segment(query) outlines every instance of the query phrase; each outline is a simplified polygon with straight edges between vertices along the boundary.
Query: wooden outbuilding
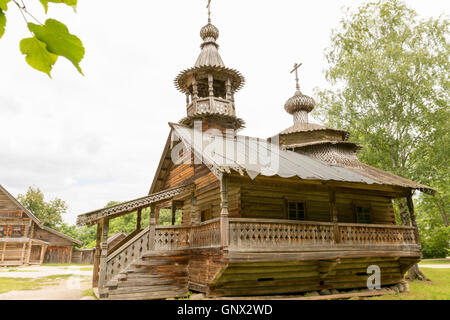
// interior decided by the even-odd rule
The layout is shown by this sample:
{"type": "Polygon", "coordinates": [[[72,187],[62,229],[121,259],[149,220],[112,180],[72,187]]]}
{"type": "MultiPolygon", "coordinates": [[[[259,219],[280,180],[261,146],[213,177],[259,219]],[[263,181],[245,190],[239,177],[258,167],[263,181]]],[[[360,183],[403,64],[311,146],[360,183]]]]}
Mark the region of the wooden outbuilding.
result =
{"type": "Polygon", "coordinates": [[[20,204],[4,187],[0,185],[0,266],[15,266],[27,264],[58,263],[71,263],[73,246],[74,245],[82,246],[82,242],[61,233],[45,226],[34,214],[20,204]]]}
{"type": "Polygon", "coordinates": [[[433,193],[432,188],[361,163],[356,156],[360,146],[350,141],[348,132],[310,123],[308,117],[315,104],[314,99],[301,93],[298,81],[294,96],[285,103],[285,110],[294,117],[293,126],[266,140],[238,135],[237,130],[243,127],[244,121],[236,116],[235,94],[244,84],[244,78],[237,70],[227,68],[219,54],[217,40],[220,31],[209,21],[200,31],[203,41],[200,54],[194,67],[181,72],[175,80],[176,87],[186,95],[187,116],[176,123],[170,123],[170,132],[148,195],[131,201],[79,215],[77,221],[78,225],[97,225],[97,242],[92,285],[103,299],[158,299],[185,295],[188,290],[203,292],[209,296],[237,296],[293,293],[316,290],[361,288],[367,286],[367,267],[374,265],[380,268],[381,285],[399,284],[407,270],[421,259],[420,239],[415,219],[412,197],[414,190],[433,193]],[[108,250],[109,220],[137,211],[136,231],[125,238],[119,248],[108,250]],[[394,199],[406,199],[412,225],[402,226],[396,224],[393,205],[394,199]],[[169,208],[172,213],[172,226],[158,225],[160,211],[169,208]],[[139,223],[144,208],[150,208],[149,227],[143,229],[139,223]],[[175,226],[175,214],[181,210],[183,223],[175,226]]]}

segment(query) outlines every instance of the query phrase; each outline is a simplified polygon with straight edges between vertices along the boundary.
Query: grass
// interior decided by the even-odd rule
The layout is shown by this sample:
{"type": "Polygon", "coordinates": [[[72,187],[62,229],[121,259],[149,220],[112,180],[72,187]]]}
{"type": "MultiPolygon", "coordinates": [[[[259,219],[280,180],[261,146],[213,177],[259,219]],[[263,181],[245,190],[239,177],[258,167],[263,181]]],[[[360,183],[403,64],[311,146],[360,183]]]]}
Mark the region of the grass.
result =
{"type": "Polygon", "coordinates": [[[53,275],[49,276],[40,278],[9,278],[5,277],[0,279],[0,294],[5,293],[10,291],[29,290],[35,290],[40,289],[45,286],[57,285],[61,279],[67,279],[71,277],[77,275],[53,275]]]}
{"type": "Polygon", "coordinates": [[[419,265],[431,265],[446,264],[450,264],[450,259],[425,259],[420,262],[419,265]]]}
{"type": "Polygon", "coordinates": [[[450,269],[438,269],[424,268],[420,270],[433,281],[409,281],[410,288],[410,292],[406,293],[386,295],[368,298],[371,300],[450,300],[450,269]]]}
{"type": "Polygon", "coordinates": [[[95,298],[97,300],[98,300],[93,291],[93,288],[89,288],[91,289],[88,289],[84,291],[83,290],[82,297],[88,296],[91,296],[95,298]]]}
{"type": "MultiPolygon", "coordinates": [[[[75,264],[59,263],[60,264],[56,263],[49,263],[47,264],[42,264],[42,266],[47,266],[64,267],[76,266],[83,267],[87,267],[91,265],[81,264],[75,264]]],[[[92,266],[91,267],[92,269],[92,266]]]]}

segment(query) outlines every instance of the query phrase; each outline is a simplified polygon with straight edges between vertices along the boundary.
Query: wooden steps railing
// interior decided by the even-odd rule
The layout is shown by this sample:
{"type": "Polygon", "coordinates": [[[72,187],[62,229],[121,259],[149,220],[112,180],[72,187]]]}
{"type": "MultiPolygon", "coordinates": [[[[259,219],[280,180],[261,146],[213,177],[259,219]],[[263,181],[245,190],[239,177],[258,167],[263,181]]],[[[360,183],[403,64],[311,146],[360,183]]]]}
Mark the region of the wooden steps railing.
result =
{"type": "Polygon", "coordinates": [[[137,229],[131,233],[125,238],[123,239],[115,245],[115,246],[108,250],[108,257],[112,255],[114,252],[120,248],[129,241],[142,231],[142,229],[137,229]]]}
{"type": "Polygon", "coordinates": [[[107,275],[106,279],[107,283],[122,271],[124,270],[144,253],[149,250],[149,237],[150,227],[147,228],[138,233],[133,238],[118,249],[107,258],[107,275]]]}

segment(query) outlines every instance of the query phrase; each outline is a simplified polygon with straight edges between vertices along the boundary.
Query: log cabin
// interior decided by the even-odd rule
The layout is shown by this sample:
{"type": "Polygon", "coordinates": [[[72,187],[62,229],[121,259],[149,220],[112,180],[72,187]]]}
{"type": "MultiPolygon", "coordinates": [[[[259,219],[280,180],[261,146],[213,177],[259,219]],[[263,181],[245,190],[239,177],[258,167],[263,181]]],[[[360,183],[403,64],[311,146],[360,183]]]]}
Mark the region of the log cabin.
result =
{"type": "Polygon", "coordinates": [[[13,266],[30,265],[46,263],[71,263],[72,258],[73,246],[76,245],[81,246],[82,242],[45,226],[34,214],[23,206],[0,184],[0,266],[13,266]]]}
{"type": "Polygon", "coordinates": [[[226,67],[218,51],[219,30],[209,20],[199,33],[203,41],[200,54],[194,66],[181,72],[175,79],[175,87],[186,95],[187,115],[177,123],[169,123],[170,131],[148,195],[110,207],[82,214],[77,217],[78,225],[97,225],[97,241],[93,275],[93,290],[103,299],[162,299],[185,295],[188,290],[202,292],[209,296],[247,296],[294,293],[317,290],[362,288],[367,286],[367,266],[376,265],[381,269],[381,285],[391,285],[401,282],[406,271],[421,258],[420,240],[415,218],[412,197],[414,191],[434,193],[432,188],[361,163],[356,155],[362,146],[350,141],[348,132],[310,123],[308,116],[315,106],[314,99],[301,93],[296,65],[296,91],[283,107],[293,118],[293,125],[269,138],[261,139],[239,135],[237,131],[246,123],[236,116],[235,94],[245,83],[244,77],[236,70],[226,67]],[[108,250],[109,220],[137,211],[136,231],[125,238],[118,249],[108,250]],[[405,199],[409,209],[411,225],[396,225],[393,202],[397,199],[405,199]],[[168,209],[172,214],[172,226],[158,225],[160,212],[168,209]],[[140,228],[141,214],[149,207],[149,227],[140,228]],[[175,214],[181,210],[182,224],[175,225],[175,214]]]}

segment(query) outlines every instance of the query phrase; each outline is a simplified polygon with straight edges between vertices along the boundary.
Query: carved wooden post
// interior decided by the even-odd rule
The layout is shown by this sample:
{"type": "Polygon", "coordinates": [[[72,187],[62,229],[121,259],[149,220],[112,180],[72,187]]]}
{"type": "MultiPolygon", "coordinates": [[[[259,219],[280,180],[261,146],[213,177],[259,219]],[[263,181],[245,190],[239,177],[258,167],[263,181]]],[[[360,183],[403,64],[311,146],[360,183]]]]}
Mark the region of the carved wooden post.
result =
{"type": "Polygon", "coordinates": [[[101,246],[100,268],[99,271],[99,293],[101,298],[103,293],[105,293],[104,288],[106,284],[107,274],[107,262],[108,244],[107,244],[109,228],[109,220],[108,218],[104,218],[103,225],[103,234],[101,246]]]}
{"type": "Polygon", "coordinates": [[[213,81],[213,76],[212,74],[208,74],[208,85],[209,97],[213,97],[214,96],[213,81]]]}
{"type": "Polygon", "coordinates": [[[228,78],[226,82],[226,100],[231,100],[232,93],[231,90],[231,82],[229,78],[228,78]]]}
{"type": "Polygon", "coordinates": [[[193,99],[195,103],[198,99],[198,89],[197,82],[195,78],[195,76],[192,81],[193,91],[193,99]]]}
{"type": "Polygon", "coordinates": [[[101,245],[100,247],[102,232],[102,224],[100,221],[98,224],[97,222],[96,239],[96,243],[94,260],[93,273],[93,277],[92,282],[93,288],[98,288],[99,278],[99,268],[101,252],[101,245]]]}
{"type": "Polygon", "coordinates": [[[172,206],[171,211],[172,209],[171,216],[171,223],[173,227],[175,225],[176,209],[176,205],[174,201],[172,201],[172,206]]]}
{"type": "Polygon", "coordinates": [[[155,205],[153,204],[152,203],[150,212],[149,229],[149,250],[154,250],[155,248],[155,234],[156,220],[155,205]]]}
{"type": "Polygon", "coordinates": [[[220,180],[221,205],[220,224],[220,239],[221,247],[227,247],[229,244],[229,228],[228,205],[228,187],[227,178],[224,174],[220,180]]]}
{"type": "Polygon", "coordinates": [[[416,243],[420,245],[420,236],[419,234],[415,216],[413,200],[412,199],[412,194],[409,194],[406,199],[407,200],[407,204],[410,216],[411,223],[414,228],[414,232],[416,243]]]}
{"type": "Polygon", "coordinates": [[[338,212],[336,206],[336,198],[335,191],[336,190],[332,189],[329,191],[329,195],[330,211],[331,221],[333,224],[333,228],[334,242],[336,243],[340,243],[340,236],[338,222],[338,216],[337,218],[338,212]]]}
{"type": "Polygon", "coordinates": [[[136,228],[136,230],[140,230],[141,228],[141,221],[142,209],[139,209],[137,213],[136,228]]]}
{"type": "Polygon", "coordinates": [[[191,198],[191,209],[190,213],[191,217],[191,224],[195,225],[200,223],[201,222],[201,218],[198,213],[197,208],[197,200],[194,193],[192,193],[191,198]]]}

